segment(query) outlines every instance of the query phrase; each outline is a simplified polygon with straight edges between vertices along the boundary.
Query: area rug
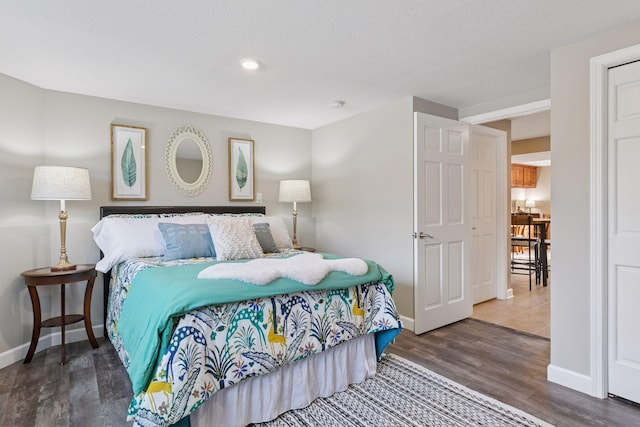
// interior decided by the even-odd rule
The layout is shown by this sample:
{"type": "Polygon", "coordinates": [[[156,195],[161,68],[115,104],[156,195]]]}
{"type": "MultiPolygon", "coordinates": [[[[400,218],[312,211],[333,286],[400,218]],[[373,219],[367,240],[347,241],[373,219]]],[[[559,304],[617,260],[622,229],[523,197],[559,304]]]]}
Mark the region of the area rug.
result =
{"type": "Polygon", "coordinates": [[[376,376],[360,384],[350,386],[348,390],[337,393],[330,397],[318,399],[304,409],[290,411],[267,423],[255,424],[260,427],[305,427],[390,426],[492,426],[552,426],[524,412],[467,388],[398,356],[388,354],[384,356],[379,363],[376,376]]]}

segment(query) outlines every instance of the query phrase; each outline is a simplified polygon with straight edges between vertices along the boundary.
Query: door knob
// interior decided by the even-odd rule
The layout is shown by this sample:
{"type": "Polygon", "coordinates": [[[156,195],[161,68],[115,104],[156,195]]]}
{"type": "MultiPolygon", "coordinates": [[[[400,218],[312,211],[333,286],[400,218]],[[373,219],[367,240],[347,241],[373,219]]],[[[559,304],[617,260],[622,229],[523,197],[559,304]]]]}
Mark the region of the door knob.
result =
{"type": "Polygon", "coordinates": [[[427,233],[420,232],[418,237],[422,239],[425,238],[433,238],[435,237],[427,233]]]}

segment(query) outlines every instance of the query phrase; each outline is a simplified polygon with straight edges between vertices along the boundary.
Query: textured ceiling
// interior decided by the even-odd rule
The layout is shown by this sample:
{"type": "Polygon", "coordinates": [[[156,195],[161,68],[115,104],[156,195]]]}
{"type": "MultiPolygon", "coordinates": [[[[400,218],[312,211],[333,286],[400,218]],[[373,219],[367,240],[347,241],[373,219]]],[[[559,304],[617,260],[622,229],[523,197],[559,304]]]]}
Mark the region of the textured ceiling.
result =
{"type": "Polygon", "coordinates": [[[461,115],[478,113],[501,100],[511,105],[549,98],[549,51],[619,26],[640,21],[640,1],[636,0],[367,0],[251,0],[157,0],[73,0],[0,0],[0,72],[44,88],[312,129],[385,104],[405,96],[416,96],[461,109],[461,115]],[[239,60],[246,57],[256,58],[264,67],[253,73],[239,68],[239,60]],[[346,100],[344,109],[332,107],[334,100],[346,100]]]}

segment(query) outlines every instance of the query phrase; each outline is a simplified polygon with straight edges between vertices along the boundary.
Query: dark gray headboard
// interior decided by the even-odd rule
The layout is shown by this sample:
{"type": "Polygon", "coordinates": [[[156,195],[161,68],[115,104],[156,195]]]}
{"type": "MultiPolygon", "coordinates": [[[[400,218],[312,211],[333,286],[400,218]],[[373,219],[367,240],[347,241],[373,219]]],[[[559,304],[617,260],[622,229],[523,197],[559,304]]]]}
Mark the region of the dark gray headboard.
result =
{"type": "Polygon", "coordinates": [[[215,214],[232,213],[260,213],[264,214],[266,210],[264,206],[237,206],[232,206],[104,206],[100,207],[100,218],[115,214],[146,214],[169,213],[180,213],[199,212],[215,214]]]}
{"type": "MultiPolygon", "coordinates": [[[[142,214],[175,213],[181,213],[198,212],[214,214],[219,214],[230,213],[234,214],[243,213],[260,213],[265,214],[266,210],[264,206],[167,206],[117,206],[104,206],[100,207],[100,219],[110,215],[119,214],[142,214]]],[[[109,288],[111,275],[110,271],[103,274],[104,304],[104,312],[103,316],[104,326],[104,336],[107,337],[106,328],[106,322],[109,288]]]]}

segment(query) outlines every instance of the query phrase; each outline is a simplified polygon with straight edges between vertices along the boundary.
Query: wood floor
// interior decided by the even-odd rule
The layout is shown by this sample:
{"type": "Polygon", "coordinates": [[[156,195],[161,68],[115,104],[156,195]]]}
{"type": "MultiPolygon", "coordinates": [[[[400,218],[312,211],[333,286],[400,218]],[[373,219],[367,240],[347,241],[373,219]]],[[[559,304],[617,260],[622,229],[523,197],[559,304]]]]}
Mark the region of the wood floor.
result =
{"type": "Polygon", "coordinates": [[[65,345],[67,364],[60,366],[60,346],[52,347],[35,355],[31,363],[26,365],[17,362],[0,370],[0,427],[59,426],[89,427],[98,426],[132,426],[126,420],[127,409],[132,397],[132,387],[125,370],[112,345],[103,338],[97,338],[101,348],[93,350],[88,341],[78,342],[65,345]]]}
{"type": "Polygon", "coordinates": [[[513,298],[506,300],[493,299],[474,306],[472,318],[480,320],[548,338],[550,338],[550,295],[551,279],[548,287],[533,284],[530,292],[528,276],[511,274],[511,284],[513,292],[513,298]]]}
{"type": "Polygon", "coordinates": [[[518,408],[559,427],[606,426],[640,426],[640,406],[617,399],[598,399],[546,381],[546,369],[549,362],[549,339],[523,333],[474,319],[468,319],[418,336],[405,329],[388,350],[481,393],[518,408]]]}
{"type": "MultiPolygon", "coordinates": [[[[405,330],[388,350],[473,389],[526,411],[557,426],[640,426],[640,407],[613,399],[595,399],[546,381],[546,367],[549,362],[549,340],[521,333],[473,319],[469,319],[419,336],[405,330]]],[[[67,344],[67,364],[59,366],[60,347],[56,346],[36,354],[31,364],[16,363],[0,370],[0,426],[131,426],[125,419],[126,410],[132,395],[130,382],[111,344],[100,338],[100,349],[93,350],[87,341],[67,344]]]]}

